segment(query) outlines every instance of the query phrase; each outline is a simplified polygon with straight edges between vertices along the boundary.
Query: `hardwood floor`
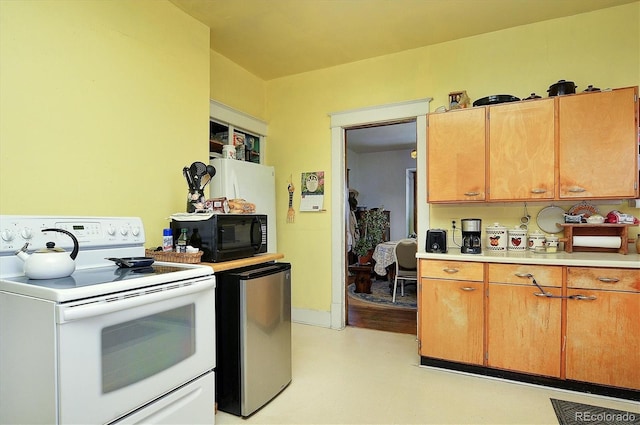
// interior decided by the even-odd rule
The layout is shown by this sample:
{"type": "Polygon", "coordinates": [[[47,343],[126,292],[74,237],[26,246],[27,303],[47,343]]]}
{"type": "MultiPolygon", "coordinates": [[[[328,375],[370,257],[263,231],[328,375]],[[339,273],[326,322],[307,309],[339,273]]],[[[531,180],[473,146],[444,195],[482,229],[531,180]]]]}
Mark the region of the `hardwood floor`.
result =
{"type": "MultiPolygon", "coordinates": [[[[417,310],[395,307],[388,307],[364,302],[347,296],[346,299],[348,311],[347,312],[347,325],[356,327],[374,329],[398,333],[417,335],[417,310]]],[[[349,284],[353,279],[351,276],[349,284]]]]}

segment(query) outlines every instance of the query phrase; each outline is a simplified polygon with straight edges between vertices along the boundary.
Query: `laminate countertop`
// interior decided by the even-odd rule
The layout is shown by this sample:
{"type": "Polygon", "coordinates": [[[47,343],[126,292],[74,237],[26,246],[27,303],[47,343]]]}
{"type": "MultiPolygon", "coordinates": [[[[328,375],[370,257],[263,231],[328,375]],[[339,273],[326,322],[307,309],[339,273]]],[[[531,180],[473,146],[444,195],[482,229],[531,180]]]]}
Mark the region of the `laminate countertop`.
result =
{"type": "Polygon", "coordinates": [[[494,252],[484,251],[480,254],[462,254],[459,248],[450,248],[447,253],[434,253],[418,252],[415,256],[419,259],[431,259],[474,262],[551,265],[598,267],[608,267],[640,269],[640,254],[635,253],[635,248],[630,247],[634,252],[626,254],[590,252],[578,252],[568,253],[564,251],[559,251],[555,253],[539,253],[528,250],[524,252],[507,251],[503,252],[494,252]]]}
{"type": "Polygon", "coordinates": [[[269,262],[284,258],[284,255],[279,253],[267,253],[263,254],[258,254],[252,257],[228,261],[222,262],[210,263],[212,262],[203,262],[198,264],[209,266],[213,268],[214,273],[243,267],[253,265],[269,262]]]}

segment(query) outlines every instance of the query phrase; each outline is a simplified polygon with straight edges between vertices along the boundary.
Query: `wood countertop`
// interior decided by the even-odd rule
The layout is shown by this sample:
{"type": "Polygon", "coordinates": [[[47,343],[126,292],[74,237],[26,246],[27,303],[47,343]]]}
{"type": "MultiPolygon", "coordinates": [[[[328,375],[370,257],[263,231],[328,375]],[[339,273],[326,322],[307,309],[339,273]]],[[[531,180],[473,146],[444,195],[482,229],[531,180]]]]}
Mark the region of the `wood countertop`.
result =
{"type": "Polygon", "coordinates": [[[284,258],[284,255],[279,253],[267,253],[263,254],[259,254],[252,257],[229,261],[212,263],[210,262],[203,262],[198,264],[209,266],[213,268],[214,273],[229,270],[273,261],[284,258]]]}

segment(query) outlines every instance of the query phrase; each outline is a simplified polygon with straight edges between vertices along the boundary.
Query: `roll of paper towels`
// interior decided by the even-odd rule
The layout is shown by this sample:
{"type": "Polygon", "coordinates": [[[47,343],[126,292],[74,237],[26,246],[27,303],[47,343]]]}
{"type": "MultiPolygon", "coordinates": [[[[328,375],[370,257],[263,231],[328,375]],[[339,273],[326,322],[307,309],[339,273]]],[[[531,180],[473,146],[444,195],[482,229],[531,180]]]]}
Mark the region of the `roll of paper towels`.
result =
{"type": "Polygon", "coordinates": [[[573,246],[585,247],[608,248],[613,248],[617,249],[621,247],[622,241],[621,237],[615,236],[573,236],[573,246]]]}

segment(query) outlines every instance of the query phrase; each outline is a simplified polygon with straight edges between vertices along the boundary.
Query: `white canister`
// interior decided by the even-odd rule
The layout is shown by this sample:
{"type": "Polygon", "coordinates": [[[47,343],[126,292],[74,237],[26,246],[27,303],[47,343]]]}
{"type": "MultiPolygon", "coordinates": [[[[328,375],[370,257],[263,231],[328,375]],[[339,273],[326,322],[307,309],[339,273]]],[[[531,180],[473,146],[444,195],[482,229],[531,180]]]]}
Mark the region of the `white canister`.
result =
{"type": "Polygon", "coordinates": [[[498,223],[494,223],[493,225],[486,228],[487,239],[486,240],[486,246],[487,250],[492,251],[507,251],[508,237],[507,228],[504,226],[502,226],[498,223]]]}
{"type": "Polygon", "coordinates": [[[545,234],[544,234],[539,231],[531,233],[528,237],[528,245],[529,249],[533,251],[538,250],[545,250],[545,242],[546,238],[545,234]]]}
{"type": "Polygon", "coordinates": [[[222,157],[226,159],[236,159],[236,150],[235,146],[231,145],[224,145],[222,149],[222,157]]]}
{"type": "Polygon", "coordinates": [[[545,245],[546,247],[546,252],[557,252],[559,243],[559,237],[554,235],[550,235],[546,237],[545,245]]]}
{"type": "Polygon", "coordinates": [[[527,248],[527,230],[517,227],[509,230],[508,235],[508,250],[513,251],[525,251],[527,248]]]}

